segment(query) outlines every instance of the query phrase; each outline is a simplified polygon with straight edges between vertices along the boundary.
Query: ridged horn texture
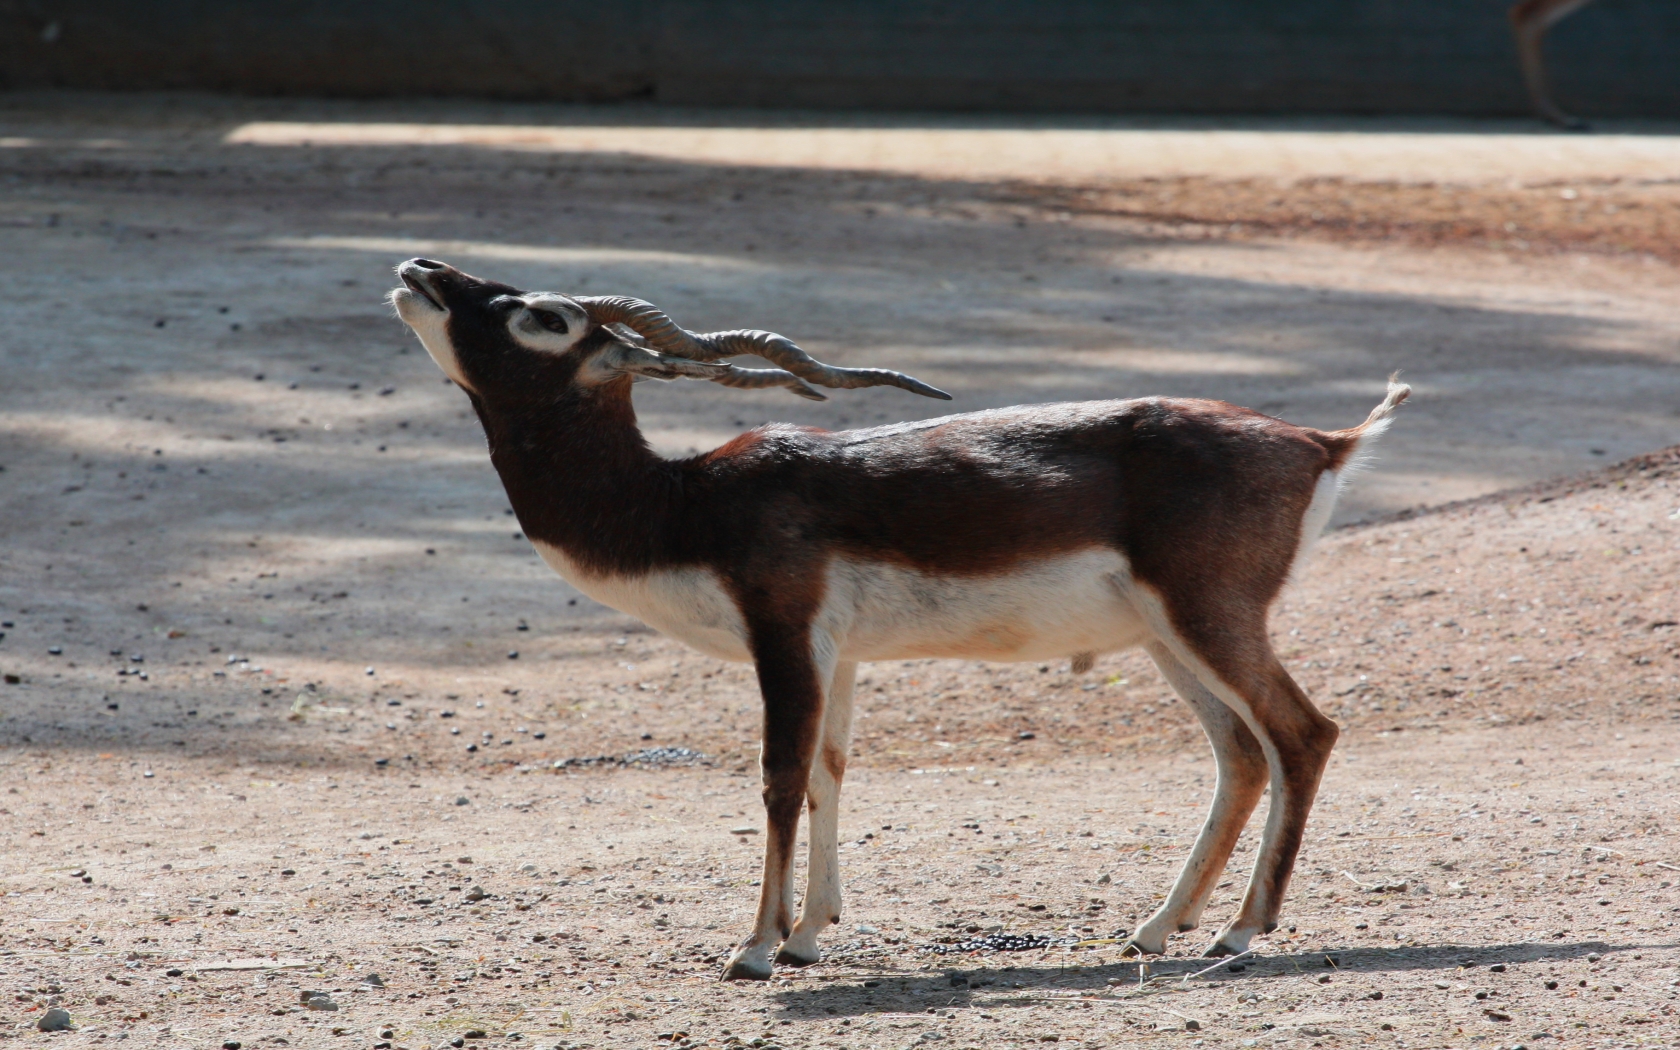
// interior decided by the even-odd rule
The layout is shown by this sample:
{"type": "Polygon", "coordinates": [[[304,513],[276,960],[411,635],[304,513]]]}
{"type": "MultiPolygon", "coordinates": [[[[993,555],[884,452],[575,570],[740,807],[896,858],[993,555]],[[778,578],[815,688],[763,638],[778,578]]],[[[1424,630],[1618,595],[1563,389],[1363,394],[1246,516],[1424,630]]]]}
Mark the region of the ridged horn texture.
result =
{"type": "Polygon", "coordinates": [[[660,352],[705,362],[746,354],[762,357],[781,367],[777,369],[735,369],[712,380],[728,386],[746,389],[781,386],[813,400],[825,399],[808,384],[837,388],[893,386],[928,397],[951,401],[951,395],[908,375],[887,369],[835,367],[819,362],[784,336],[765,331],[743,330],[701,334],[685,331],[655,306],[639,299],[612,296],[574,298],[598,324],[617,323],[630,328],[660,352]]]}

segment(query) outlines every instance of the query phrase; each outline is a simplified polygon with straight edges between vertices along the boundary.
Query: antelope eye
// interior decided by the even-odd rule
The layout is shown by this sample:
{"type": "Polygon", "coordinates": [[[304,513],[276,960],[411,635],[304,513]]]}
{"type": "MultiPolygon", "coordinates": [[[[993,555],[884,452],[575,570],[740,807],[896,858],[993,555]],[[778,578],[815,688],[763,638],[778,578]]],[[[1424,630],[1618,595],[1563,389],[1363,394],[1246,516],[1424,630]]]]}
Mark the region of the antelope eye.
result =
{"type": "Polygon", "coordinates": [[[529,308],[529,312],[539,325],[548,330],[560,334],[569,334],[569,326],[565,317],[558,312],[536,308],[529,308]]]}

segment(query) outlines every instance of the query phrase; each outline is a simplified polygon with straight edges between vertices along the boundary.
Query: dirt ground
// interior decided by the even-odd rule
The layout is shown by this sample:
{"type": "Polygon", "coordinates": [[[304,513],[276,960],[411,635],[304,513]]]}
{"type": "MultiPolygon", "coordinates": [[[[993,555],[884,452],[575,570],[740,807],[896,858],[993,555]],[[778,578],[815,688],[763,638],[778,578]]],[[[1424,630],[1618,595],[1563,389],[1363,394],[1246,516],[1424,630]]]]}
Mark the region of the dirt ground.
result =
{"type": "MultiPolygon", "coordinates": [[[[1680,598],[1680,396],[1674,183],[1605,168],[1589,180],[1359,180],[1358,142],[1292,181],[1141,170],[1122,178],[958,179],[872,165],[804,167],[631,153],[440,144],[253,144],[238,129],[277,120],[535,124],[565,116],[536,107],[348,106],[51,95],[0,97],[0,239],[9,293],[0,302],[0,739],[0,1039],[183,1047],[524,1045],[848,1047],[1078,1045],[1503,1047],[1680,1045],[1680,598]],[[423,252],[531,287],[643,295],[692,327],[775,327],[830,360],[901,367],[958,394],[957,407],[1158,393],[1226,398],[1316,426],[1357,422],[1398,367],[1418,391],[1273,622],[1279,653],[1343,731],[1279,929],[1249,958],[1201,974],[1199,931],[1142,969],[1113,944],[1162,896],[1198,827],[1213,768],[1196,727],[1141,656],[1114,654],[1080,677],[1066,665],[878,664],[865,668],[841,834],[847,910],[821,964],[752,988],[717,983],[718,962],[751,919],[757,874],[756,698],[746,669],[704,659],[577,595],[541,567],[510,516],[466,405],[380,304],[393,262],[423,252]],[[958,942],[1002,932],[1055,941],[1033,952],[961,951],[958,942]],[[682,748],[701,756],[671,764],[573,761],[682,748]],[[53,1006],[69,1009],[75,1031],[44,1037],[34,1025],[53,1006]]],[[[637,388],[645,427],[662,449],[704,448],[768,418],[834,427],[941,412],[896,391],[844,392],[826,404],[680,383],[637,388]]],[[[1251,828],[1206,919],[1212,928],[1234,907],[1253,845],[1251,828]]]]}

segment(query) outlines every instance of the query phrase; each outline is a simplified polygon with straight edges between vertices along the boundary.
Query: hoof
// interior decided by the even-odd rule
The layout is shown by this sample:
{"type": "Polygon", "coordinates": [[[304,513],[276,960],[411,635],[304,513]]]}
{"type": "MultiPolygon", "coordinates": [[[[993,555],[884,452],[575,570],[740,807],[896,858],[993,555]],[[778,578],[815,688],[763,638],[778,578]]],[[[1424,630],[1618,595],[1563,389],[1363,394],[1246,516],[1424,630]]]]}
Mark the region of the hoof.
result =
{"type": "Polygon", "coordinates": [[[768,981],[772,974],[771,966],[748,958],[738,957],[730,960],[720,978],[725,981],[768,981]]]}
{"type": "Polygon", "coordinates": [[[820,961],[820,956],[812,956],[808,957],[797,953],[784,945],[778,952],[774,959],[775,964],[800,968],[813,965],[820,961]]]}
{"type": "Polygon", "coordinates": [[[1134,939],[1130,939],[1123,944],[1120,949],[1120,955],[1124,958],[1136,958],[1148,955],[1159,955],[1164,953],[1165,948],[1151,948],[1134,939]]]}
{"type": "Polygon", "coordinates": [[[1200,955],[1204,958],[1220,958],[1242,954],[1249,949],[1245,938],[1243,943],[1233,943],[1222,936],[1209,945],[1200,955]]]}

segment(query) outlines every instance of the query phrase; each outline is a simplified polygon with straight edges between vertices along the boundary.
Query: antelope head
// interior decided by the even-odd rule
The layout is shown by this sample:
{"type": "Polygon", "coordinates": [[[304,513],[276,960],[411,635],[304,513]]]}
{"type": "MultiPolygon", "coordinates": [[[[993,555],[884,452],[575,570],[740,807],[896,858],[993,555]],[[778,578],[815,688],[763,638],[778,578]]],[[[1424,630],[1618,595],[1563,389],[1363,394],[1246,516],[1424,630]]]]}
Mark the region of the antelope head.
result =
{"type": "Polygon", "coordinates": [[[641,379],[698,378],[737,388],[783,387],[811,400],[827,399],[816,387],[847,388],[888,385],[947,401],[951,395],[900,372],[871,368],[840,368],[819,362],[785,337],[767,331],[743,330],[699,334],[682,329],[657,307],[637,299],[524,291],[469,275],[444,263],[416,257],[395,268],[403,285],[388,297],[401,319],[417,334],[429,354],[450,379],[475,396],[497,400],[552,396],[557,390],[598,387],[641,379]],[[760,356],[780,367],[765,369],[739,368],[723,359],[746,354],[760,356]]]}

